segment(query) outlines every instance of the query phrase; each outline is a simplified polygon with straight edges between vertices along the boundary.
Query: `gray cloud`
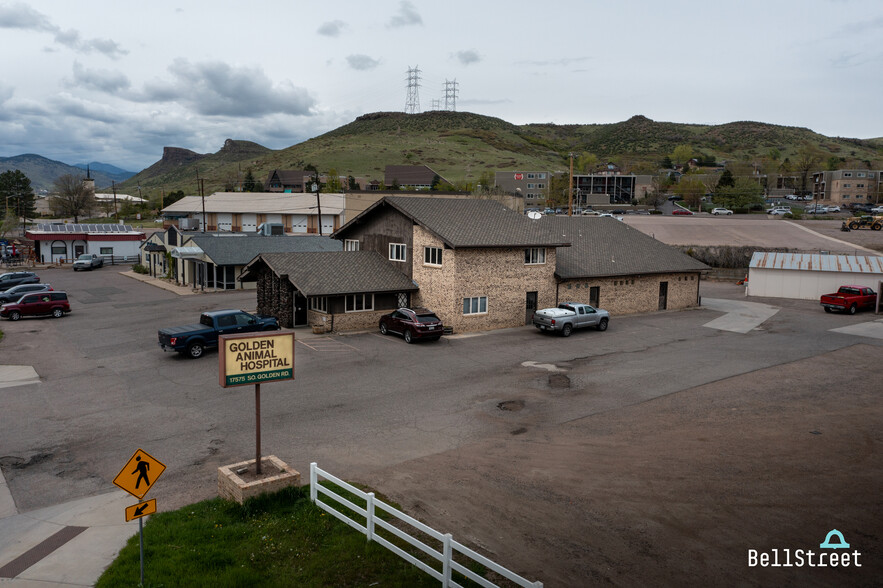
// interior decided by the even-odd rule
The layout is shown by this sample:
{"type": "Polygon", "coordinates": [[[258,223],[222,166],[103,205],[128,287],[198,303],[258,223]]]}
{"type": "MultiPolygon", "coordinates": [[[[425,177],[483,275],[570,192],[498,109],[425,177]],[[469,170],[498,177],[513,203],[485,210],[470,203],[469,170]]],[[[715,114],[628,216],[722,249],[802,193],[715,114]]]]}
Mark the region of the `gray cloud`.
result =
{"type": "Polygon", "coordinates": [[[108,93],[115,93],[129,88],[130,82],[127,76],[121,72],[116,71],[89,69],[83,67],[79,62],[75,62],[73,66],[73,83],[78,86],[96,90],[108,93]]]}
{"type": "Polygon", "coordinates": [[[468,65],[480,62],[482,58],[477,51],[473,50],[467,50],[463,51],[459,51],[452,55],[463,65],[468,65]]]}
{"type": "Polygon", "coordinates": [[[52,22],[48,17],[28,6],[21,3],[17,4],[0,6],[0,28],[7,28],[52,33],[56,42],[77,52],[86,53],[98,52],[112,58],[116,58],[127,53],[114,41],[107,39],[82,39],[80,33],[75,30],[63,30],[52,22]]]}
{"type": "Polygon", "coordinates": [[[322,23],[317,30],[319,34],[324,36],[335,37],[339,36],[346,25],[343,21],[337,20],[322,23]]]}
{"type": "Polygon", "coordinates": [[[143,93],[131,98],[144,102],[175,102],[200,114],[211,116],[258,117],[270,114],[310,115],[315,102],[305,89],[293,86],[289,81],[274,84],[260,68],[249,69],[242,67],[233,67],[221,62],[192,63],[185,59],[176,59],[168,69],[173,79],[147,84],[143,93]]]}
{"type": "Polygon", "coordinates": [[[380,61],[370,57],[370,56],[359,54],[347,56],[346,60],[351,68],[357,70],[368,70],[376,68],[380,63],[380,61]]]}
{"type": "Polygon", "coordinates": [[[391,28],[396,28],[414,25],[422,25],[423,23],[422,19],[415,7],[409,0],[402,0],[400,3],[398,13],[391,18],[387,26],[391,28]]]}
{"type": "Polygon", "coordinates": [[[14,94],[14,88],[5,84],[0,80],[0,106],[6,102],[11,99],[14,94]]]}
{"type": "Polygon", "coordinates": [[[0,28],[4,28],[53,32],[57,31],[58,27],[54,26],[48,18],[25,4],[18,3],[10,5],[0,5],[0,28]]]}

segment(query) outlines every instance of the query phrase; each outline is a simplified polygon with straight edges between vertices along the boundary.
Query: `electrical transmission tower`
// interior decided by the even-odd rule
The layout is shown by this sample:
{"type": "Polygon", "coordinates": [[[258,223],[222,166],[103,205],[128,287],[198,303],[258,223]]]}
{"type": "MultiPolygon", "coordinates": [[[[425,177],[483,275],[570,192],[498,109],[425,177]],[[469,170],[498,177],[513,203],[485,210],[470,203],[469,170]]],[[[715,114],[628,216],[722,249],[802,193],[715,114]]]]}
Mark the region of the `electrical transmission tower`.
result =
{"type": "Polygon", "coordinates": [[[437,111],[441,109],[441,103],[440,99],[431,99],[431,106],[430,110],[433,111],[437,111]]]}
{"type": "Polygon", "coordinates": [[[456,111],[456,101],[458,93],[458,84],[456,80],[450,81],[446,79],[445,82],[445,97],[444,99],[446,111],[456,111]]]}
{"type": "Polygon", "coordinates": [[[408,84],[405,112],[409,114],[415,114],[420,112],[419,95],[418,91],[420,86],[419,82],[421,77],[419,77],[420,71],[416,65],[414,68],[408,68],[408,76],[407,80],[408,84]]]}

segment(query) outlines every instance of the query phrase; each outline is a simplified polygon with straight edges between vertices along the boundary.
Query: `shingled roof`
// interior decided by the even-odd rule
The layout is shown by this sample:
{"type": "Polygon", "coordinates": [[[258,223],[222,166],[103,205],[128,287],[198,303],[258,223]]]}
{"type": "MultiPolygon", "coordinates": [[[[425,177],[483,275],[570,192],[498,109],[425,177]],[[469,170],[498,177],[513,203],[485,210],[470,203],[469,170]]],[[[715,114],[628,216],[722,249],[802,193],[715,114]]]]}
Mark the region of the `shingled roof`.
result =
{"type": "Polygon", "coordinates": [[[261,253],[270,252],[276,253],[297,252],[342,251],[342,242],[327,237],[308,235],[284,236],[267,236],[251,234],[214,233],[205,235],[197,234],[189,236],[216,265],[245,265],[261,253]]]}
{"type": "Polygon", "coordinates": [[[680,272],[700,272],[710,270],[709,266],[656,239],[613,218],[588,216],[584,217],[549,216],[535,221],[559,239],[571,242],[571,247],[558,249],[556,255],[556,275],[561,279],[570,279],[680,272]]]}
{"type": "Polygon", "coordinates": [[[257,281],[256,268],[263,264],[270,268],[277,276],[287,275],[290,282],[305,296],[324,296],[360,293],[397,292],[411,292],[419,290],[415,283],[390,264],[388,260],[375,251],[340,251],[336,252],[272,253],[263,253],[249,263],[240,276],[241,281],[257,281]]]}
{"type": "Polygon", "coordinates": [[[451,248],[522,247],[567,247],[570,240],[558,238],[538,223],[496,201],[475,199],[404,197],[393,196],[381,199],[330,236],[334,238],[344,238],[352,227],[365,223],[382,207],[391,207],[434,234],[451,248]]]}

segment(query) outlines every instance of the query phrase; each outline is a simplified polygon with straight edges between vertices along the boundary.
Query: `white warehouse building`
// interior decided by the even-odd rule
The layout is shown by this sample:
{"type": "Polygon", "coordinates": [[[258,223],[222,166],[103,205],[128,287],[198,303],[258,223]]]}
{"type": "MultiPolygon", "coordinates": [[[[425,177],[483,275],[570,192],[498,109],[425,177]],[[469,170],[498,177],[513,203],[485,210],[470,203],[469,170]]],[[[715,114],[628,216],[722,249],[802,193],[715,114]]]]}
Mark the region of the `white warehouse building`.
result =
{"type": "Polygon", "coordinates": [[[834,292],[842,285],[857,285],[868,286],[879,292],[880,285],[883,280],[883,256],[861,256],[764,252],[755,252],[751,259],[746,294],[751,296],[817,300],[824,294],[834,292]]]}

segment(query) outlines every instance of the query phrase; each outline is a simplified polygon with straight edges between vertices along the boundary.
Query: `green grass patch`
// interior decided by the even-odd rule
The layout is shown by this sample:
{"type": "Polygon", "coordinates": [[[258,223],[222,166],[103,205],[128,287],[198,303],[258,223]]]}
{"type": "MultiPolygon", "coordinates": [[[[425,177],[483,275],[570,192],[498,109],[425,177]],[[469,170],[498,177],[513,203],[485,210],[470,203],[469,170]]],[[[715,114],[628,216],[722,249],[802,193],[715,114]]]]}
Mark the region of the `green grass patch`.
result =
{"type": "MultiPolygon", "coordinates": [[[[145,586],[227,587],[276,586],[320,587],[337,586],[438,586],[439,582],[377,543],[367,541],[365,535],[349,527],[310,502],[308,486],[291,488],[250,500],[243,505],[220,499],[206,500],[175,511],[153,515],[144,526],[145,586]]],[[[136,533],[95,585],[100,588],[123,585],[137,585],[140,574],[139,539],[136,533]]],[[[334,491],[359,504],[363,503],[344,490],[333,486],[334,491]]],[[[413,554],[422,553],[408,546],[407,551],[413,554]]],[[[474,586],[460,577],[459,582],[474,586]]],[[[391,534],[384,533],[384,537],[391,540],[391,534]]],[[[398,546],[407,545],[396,539],[398,546]]]]}

